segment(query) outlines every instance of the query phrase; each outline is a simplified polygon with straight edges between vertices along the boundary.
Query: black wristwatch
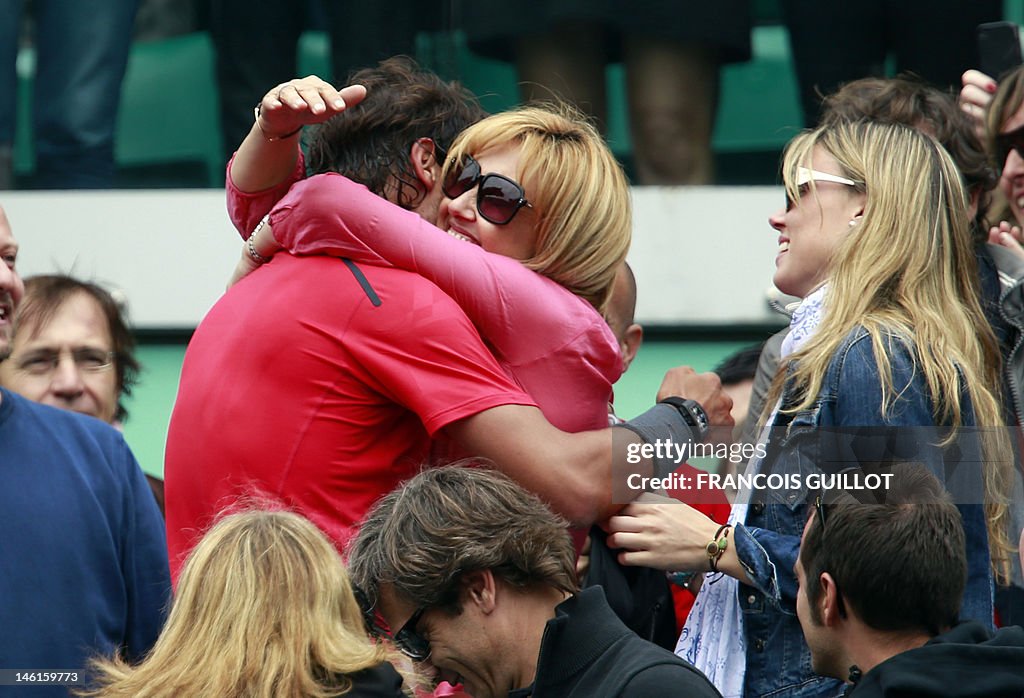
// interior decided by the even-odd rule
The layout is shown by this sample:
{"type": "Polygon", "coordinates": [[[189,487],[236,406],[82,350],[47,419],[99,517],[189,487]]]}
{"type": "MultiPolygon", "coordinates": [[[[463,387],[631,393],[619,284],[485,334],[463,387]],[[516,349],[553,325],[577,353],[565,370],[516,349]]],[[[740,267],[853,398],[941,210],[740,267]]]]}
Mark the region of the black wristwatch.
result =
{"type": "Polygon", "coordinates": [[[695,437],[697,442],[704,442],[710,427],[708,416],[702,406],[697,401],[671,396],[659,401],[659,404],[667,404],[671,405],[677,409],[685,423],[695,430],[695,437]]]}

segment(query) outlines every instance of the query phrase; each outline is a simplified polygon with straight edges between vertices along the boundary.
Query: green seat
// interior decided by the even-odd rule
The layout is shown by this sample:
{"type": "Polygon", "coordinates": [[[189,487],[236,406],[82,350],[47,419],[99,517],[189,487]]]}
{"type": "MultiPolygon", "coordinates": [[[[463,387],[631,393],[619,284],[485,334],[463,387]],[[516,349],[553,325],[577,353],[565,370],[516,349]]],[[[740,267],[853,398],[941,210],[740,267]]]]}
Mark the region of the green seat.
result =
{"type": "Polygon", "coordinates": [[[330,51],[330,38],[326,32],[316,31],[306,31],[301,35],[298,44],[297,53],[298,77],[304,77],[310,75],[316,75],[329,82],[332,82],[332,73],[330,51]]]}
{"type": "Polygon", "coordinates": [[[34,171],[35,165],[35,159],[32,147],[32,127],[31,120],[32,78],[35,72],[35,51],[31,48],[27,48],[20,51],[17,60],[17,121],[13,154],[13,167],[16,174],[22,175],[34,171]]]}
{"type": "Polygon", "coordinates": [[[1003,0],[1003,20],[1010,21],[1019,24],[1024,24],[1024,0],[1003,0]]]}
{"type": "Polygon", "coordinates": [[[728,65],[722,70],[720,98],[713,139],[713,148],[720,153],[779,151],[802,127],[803,120],[799,102],[797,82],[789,50],[788,33],[783,26],[760,26],[752,29],[753,59],[746,63],[728,65]]]}
{"type": "Polygon", "coordinates": [[[204,31],[163,40],[133,44],[122,92],[121,107],[115,149],[118,165],[130,166],[190,162],[199,162],[204,165],[209,187],[223,186],[225,166],[219,117],[217,86],[214,71],[214,50],[209,37],[204,31]]]}
{"type": "MultiPolygon", "coordinates": [[[[212,44],[207,33],[194,33],[163,40],[135,43],[132,48],[122,89],[120,112],[115,144],[115,158],[119,166],[161,165],[175,163],[200,163],[205,173],[205,184],[212,187],[223,186],[224,164],[212,44]]],[[[18,122],[14,152],[14,167],[17,174],[29,174],[35,169],[31,145],[31,93],[35,70],[35,55],[33,49],[24,49],[18,57],[18,122]]]]}
{"type": "MultiPolygon", "coordinates": [[[[712,146],[718,152],[774,151],[780,149],[800,128],[802,121],[786,30],[780,26],[760,26],[753,29],[753,57],[750,62],[726,66],[722,71],[720,99],[712,146]]],[[[464,40],[457,39],[459,77],[478,96],[486,109],[493,113],[517,105],[519,98],[516,70],[511,64],[474,55],[467,48],[464,40]]],[[[620,63],[607,67],[609,103],[607,137],[610,146],[617,155],[628,155],[631,151],[624,72],[620,63]]]]}

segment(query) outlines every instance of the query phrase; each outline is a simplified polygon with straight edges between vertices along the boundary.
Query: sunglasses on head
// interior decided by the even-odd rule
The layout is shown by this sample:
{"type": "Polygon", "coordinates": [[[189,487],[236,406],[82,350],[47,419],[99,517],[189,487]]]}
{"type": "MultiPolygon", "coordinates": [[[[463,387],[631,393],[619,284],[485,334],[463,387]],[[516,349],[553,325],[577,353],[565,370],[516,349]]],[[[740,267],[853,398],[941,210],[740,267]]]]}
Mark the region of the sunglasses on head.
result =
{"type": "Polygon", "coordinates": [[[507,225],[522,207],[533,207],[526,199],[524,190],[518,183],[500,174],[482,174],[479,163],[466,154],[459,163],[453,159],[442,185],[442,191],[448,198],[455,199],[478,185],[476,203],[478,213],[486,220],[496,225],[507,225]]]}
{"type": "MultiPolygon", "coordinates": [[[[803,167],[797,167],[797,180],[796,185],[801,197],[805,192],[807,186],[812,182],[828,182],[840,184],[847,186],[855,187],[859,184],[851,179],[803,167]]],[[[786,196],[786,211],[790,211],[796,203],[789,194],[787,189],[786,196]]]]}
{"type": "Polygon", "coordinates": [[[1005,163],[1011,151],[1016,151],[1021,158],[1024,158],[1024,126],[1009,132],[997,135],[995,139],[996,148],[997,164],[1000,170],[1005,166],[1005,163]]]}
{"type": "MultiPolygon", "coordinates": [[[[826,531],[826,504],[824,500],[824,495],[820,494],[815,497],[815,509],[816,515],[821,531],[820,536],[823,542],[826,531]]],[[[837,598],[837,608],[842,617],[846,617],[845,605],[840,594],[837,598]]],[[[835,582],[836,588],[838,592],[838,582],[835,582]]]]}

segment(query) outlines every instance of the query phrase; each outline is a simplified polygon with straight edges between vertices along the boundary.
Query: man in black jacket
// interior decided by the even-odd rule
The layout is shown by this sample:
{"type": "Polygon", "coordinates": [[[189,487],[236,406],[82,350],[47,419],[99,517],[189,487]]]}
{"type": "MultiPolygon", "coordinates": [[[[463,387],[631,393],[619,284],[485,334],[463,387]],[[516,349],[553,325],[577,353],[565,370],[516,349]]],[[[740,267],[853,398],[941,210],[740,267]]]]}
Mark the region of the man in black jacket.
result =
{"type": "Polygon", "coordinates": [[[479,467],[446,467],[425,470],[380,500],[363,523],[349,551],[350,575],[363,594],[367,613],[378,611],[397,647],[416,660],[430,659],[440,679],[463,686],[473,698],[657,698],[675,696],[710,698],[721,695],[691,664],[632,633],[611,611],[600,587],[578,591],[573,547],[564,523],[540,500],[502,474],[479,467]]]}
{"type": "Polygon", "coordinates": [[[881,501],[861,503],[848,494],[820,499],[805,529],[796,568],[798,580],[797,613],[811,651],[815,672],[850,682],[845,695],[860,698],[909,696],[955,698],[1020,698],[1024,693],[1024,629],[1018,626],[1004,628],[993,634],[978,622],[957,623],[966,577],[966,552],[960,513],[936,479],[922,468],[898,466],[881,501]]]}

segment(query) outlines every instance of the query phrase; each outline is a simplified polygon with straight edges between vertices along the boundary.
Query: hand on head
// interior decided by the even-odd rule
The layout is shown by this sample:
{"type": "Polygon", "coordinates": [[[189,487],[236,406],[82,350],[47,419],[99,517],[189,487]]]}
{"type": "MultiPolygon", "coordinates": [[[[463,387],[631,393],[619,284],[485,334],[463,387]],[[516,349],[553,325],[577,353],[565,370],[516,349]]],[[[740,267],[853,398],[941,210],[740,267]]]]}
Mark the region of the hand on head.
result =
{"type": "Polygon", "coordinates": [[[348,108],[359,104],[366,97],[366,88],[361,85],[351,85],[338,90],[320,78],[312,75],[304,78],[298,78],[275,86],[263,97],[258,108],[257,124],[267,137],[279,139],[291,134],[304,126],[323,122],[348,108]]]}

